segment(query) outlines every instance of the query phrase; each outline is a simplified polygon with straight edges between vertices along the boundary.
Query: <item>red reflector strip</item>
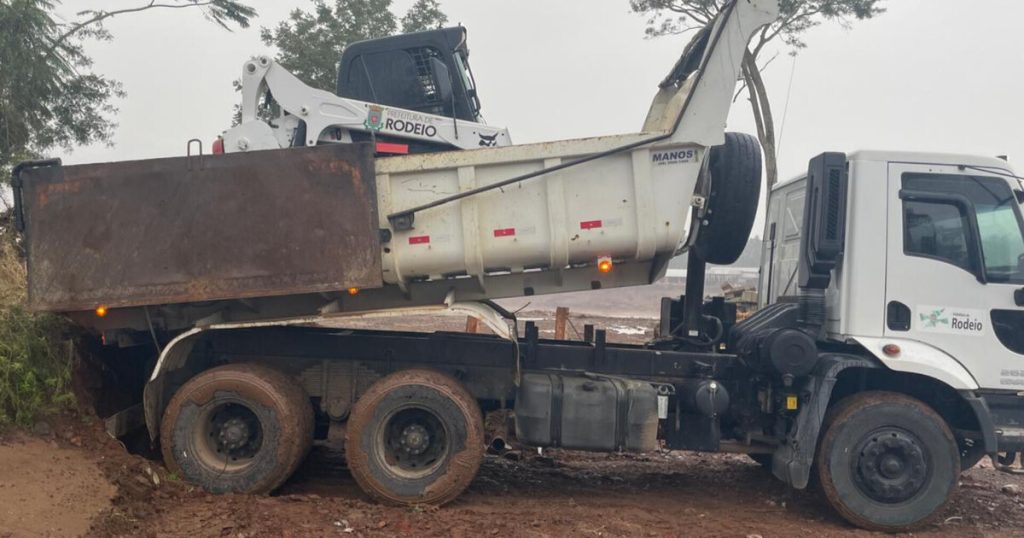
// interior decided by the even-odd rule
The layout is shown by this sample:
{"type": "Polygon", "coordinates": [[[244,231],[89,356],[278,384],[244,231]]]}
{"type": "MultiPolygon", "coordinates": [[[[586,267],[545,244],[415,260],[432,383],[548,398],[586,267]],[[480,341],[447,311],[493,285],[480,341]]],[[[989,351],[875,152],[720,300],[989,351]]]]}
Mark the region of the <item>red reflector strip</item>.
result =
{"type": "Polygon", "coordinates": [[[499,237],[516,236],[516,228],[505,228],[503,229],[494,229],[493,233],[495,237],[499,237]]]}
{"type": "Polygon", "coordinates": [[[405,144],[378,142],[376,145],[376,153],[401,154],[409,154],[409,146],[405,144]]]}
{"type": "Polygon", "coordinates": [[[602,227],[602,220],[593,220],[589,221],[580,221],[580,228],[585,230],[588,229],[594,229],[602,227]]]}
{"type": "Polygon", "coordinates": [[[430,235],[424,236],[413,236],[409,237],[409,244],[426,244],[430,243],[430,235]]]}

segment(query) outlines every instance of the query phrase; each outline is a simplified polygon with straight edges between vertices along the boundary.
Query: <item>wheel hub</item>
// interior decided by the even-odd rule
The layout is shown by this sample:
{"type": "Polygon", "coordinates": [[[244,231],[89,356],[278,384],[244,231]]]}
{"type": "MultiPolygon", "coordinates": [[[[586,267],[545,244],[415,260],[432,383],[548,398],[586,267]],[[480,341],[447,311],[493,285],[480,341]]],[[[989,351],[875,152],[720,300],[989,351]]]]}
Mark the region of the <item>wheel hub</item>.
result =
{"type": "Polygon", "coordinates": [[[202,429],[203,442],[207,448],[211,466],[223,465],[222,461],[243,462],[250,460],[262,447],[262,430],[259,420],[252,410],[243,405],[232,403],[223,404],[211,410],[205,420],[205,425],[202,429]]]}
{"type": "Polygon", "coordinates": [[[231,418],[225,422],[221,428],[218,436],[221,444],[229,450],[234,450],[239,448],[245,444],[250,438],[250,431],[247,424],[239,418],[231,418]]]}
{"type": "Polygon", "coordinates": [[[874,434],[862,443],[855,464],[858,482],[865,494],[877,501],[888,503],[896,503],[906,501],[919,492],[924,485],[927,474],[927,461],[924,449],[916,438],[903,431],[895,430],[886,430],[874,434]]]}
{"type": "Polygon", "coordinates": [[[430,436],[425,427],[418,424],[412,424],[403,429],[400,443],[406,452],[415,455],[421,454],[430,445],[430,436]]]}
{"type": "Polygon", "coordinates": [[[383,457],[394,472],[409,476],[427,474],[438,464],[449,449],[449,439],[444,427],[439,418],[428,408],[410,406],[395,413],[385,421],[381,437],[383,457]]]}

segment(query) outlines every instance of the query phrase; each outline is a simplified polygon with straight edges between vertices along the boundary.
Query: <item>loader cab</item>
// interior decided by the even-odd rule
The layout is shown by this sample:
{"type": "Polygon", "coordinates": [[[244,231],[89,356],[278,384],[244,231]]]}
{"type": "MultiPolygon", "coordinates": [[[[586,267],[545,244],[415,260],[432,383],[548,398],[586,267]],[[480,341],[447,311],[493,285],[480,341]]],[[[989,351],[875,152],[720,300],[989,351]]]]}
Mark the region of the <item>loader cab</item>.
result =
{"type": "Polygon", "coordinates": [[[344,51],[339,65],[336,93],[342,97],[430,114],[455,118],[468,121],[480,121],[480,104],[468,60],[469,52],[466,42],[467,30],[460,26],[399,35],[351,43],[344,51]]]}

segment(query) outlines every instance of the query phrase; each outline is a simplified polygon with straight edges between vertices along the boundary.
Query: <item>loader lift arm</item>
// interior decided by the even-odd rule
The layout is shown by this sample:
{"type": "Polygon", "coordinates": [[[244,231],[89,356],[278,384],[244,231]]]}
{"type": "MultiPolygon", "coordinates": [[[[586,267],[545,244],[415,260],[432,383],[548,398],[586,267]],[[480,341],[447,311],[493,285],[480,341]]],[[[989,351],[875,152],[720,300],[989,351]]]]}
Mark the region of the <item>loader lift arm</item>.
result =
{"type": "MultiPolygon", "coordinates": [[[[415,144],[422,148],[419,152],[504,146],[512,144],[507,129],[485,125],[481,123],[345,98],[308,86],[271,58],[263,56],[244,63],[242,78],[242,123],[224,133],[224,148],[226,153],[290,147],[314,146],[320,143],[347,143],[378,138],[387,141],[415,144]],[[270,97],[281,111],[272,121],[264,121],[260,114],[260,103],[270,97]]],[[[434,90],[444,99],[450,99],[452,84],[446,70],[435,69],[434,90]]]]}

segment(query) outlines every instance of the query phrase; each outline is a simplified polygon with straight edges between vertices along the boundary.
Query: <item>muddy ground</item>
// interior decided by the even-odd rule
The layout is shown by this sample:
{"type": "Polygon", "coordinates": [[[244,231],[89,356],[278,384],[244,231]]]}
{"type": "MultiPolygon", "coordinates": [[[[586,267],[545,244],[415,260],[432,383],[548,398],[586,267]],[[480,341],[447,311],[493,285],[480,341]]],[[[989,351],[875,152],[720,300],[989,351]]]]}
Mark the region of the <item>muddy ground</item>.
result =
{"type": "MultiPolygon", "coordinates": [[[[411,509],[381,506],[365,499],[346,470],[343,453],[316,447],[297,474],[275,496],[209,495],[166,473],[160,462],[129,453],[121,443],[106,436],[98,421],[85,416],[54,418],[29,433],[9,434],[0,440],[0,538],[31,536],[148,536],[171,537],[466,536],[534,537],[549,536],[805,536],[828,537],[873,535],[854,528],[837,517],[815,491],[791,491],[743,456],[663,451],[644,455],[596,454],[550,450],[541,455],[531,451],[488,456],[477,478],[460,498],[444,508],[411,509]]],[[[937,522],[914,536],[1024,536],[1024,478],[998,473],[985,462],[963,474],[959,493],[937,522]]],[[[574,324],[596,321],[606,326],[651,327],[653,321],[624,319],[574,320],[574,324]]],[[[643,339],[643,335],[610,332],[623,340],[643,339]]],[[[445,320],[447,329],[464,323],[464,319],[445,320]]]]}

